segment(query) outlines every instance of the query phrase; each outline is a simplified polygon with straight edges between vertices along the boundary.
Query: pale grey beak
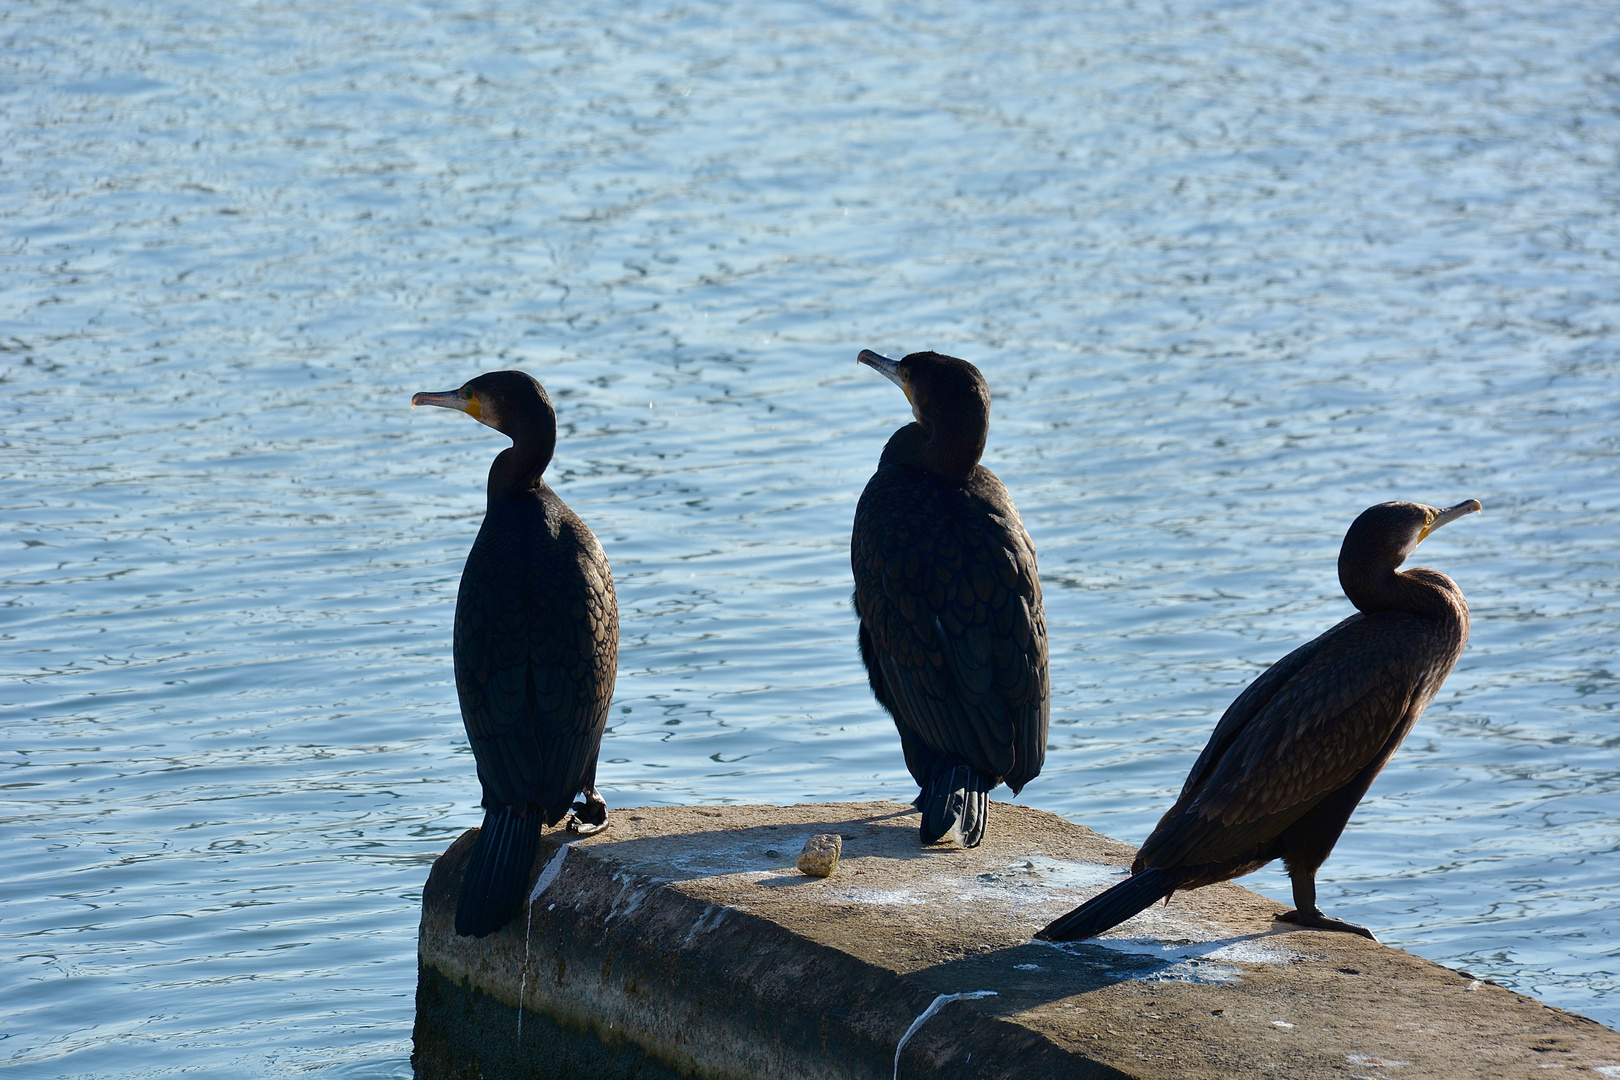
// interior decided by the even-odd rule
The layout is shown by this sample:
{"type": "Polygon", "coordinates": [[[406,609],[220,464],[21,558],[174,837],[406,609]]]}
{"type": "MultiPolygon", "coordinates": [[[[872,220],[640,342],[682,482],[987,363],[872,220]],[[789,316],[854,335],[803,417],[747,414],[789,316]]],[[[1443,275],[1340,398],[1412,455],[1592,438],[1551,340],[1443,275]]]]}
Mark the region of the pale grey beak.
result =
{"type": "Polygon", "coordinates": [[[1450,522],[1469,514],[1482,511],[1482,505],[1478,500],[1469,499],[1450,507],[1439,511],[1435,519],[1419,535],[1420,542],[1437,529],[1450,522]]]}
{"type": "Polygon", "coordinates": [[[857,361],[875,369],[904,390],[906,389],[905,383],[899,369],[899,361],[887,357],[870,350],[863,350],[858,354],[857,361]]]}
{"type": "Polygon", "coordinates": [[[469,413],[469,400],[462,397],[459,390],[440,392],[419,392],[412,395],[411,406],[425,405],[448,408],[469,413]]]}

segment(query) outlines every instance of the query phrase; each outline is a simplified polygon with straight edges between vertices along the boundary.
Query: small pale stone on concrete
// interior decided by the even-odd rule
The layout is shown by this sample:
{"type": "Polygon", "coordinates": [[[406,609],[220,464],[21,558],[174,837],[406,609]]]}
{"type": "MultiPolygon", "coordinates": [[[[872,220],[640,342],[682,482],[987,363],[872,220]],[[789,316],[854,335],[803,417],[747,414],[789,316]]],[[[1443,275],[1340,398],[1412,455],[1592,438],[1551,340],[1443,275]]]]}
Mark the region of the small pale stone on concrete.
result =
{"type": "Polygon", "coordinates": [[[819,834],[810,838],[805,844],[797,860],[797,868],[806,875],[821,878],[829,877],[836,868],[840,857],[842,838],[840,834],[819,834]]]}

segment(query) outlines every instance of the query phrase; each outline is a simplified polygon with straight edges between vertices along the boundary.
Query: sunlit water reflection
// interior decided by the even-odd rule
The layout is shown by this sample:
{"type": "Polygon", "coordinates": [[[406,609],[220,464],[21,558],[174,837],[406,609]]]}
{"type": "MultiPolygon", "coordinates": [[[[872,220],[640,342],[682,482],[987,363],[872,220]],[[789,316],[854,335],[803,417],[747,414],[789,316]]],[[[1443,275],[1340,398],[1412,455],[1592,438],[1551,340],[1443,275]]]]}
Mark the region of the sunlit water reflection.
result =
{"type": "MultiPolygon", "coordinates": [[[[407,409],[408,396],[498,366],[524,366],[550,388],[565,427],[551,481],[598,533],[614,562],[623,619],[620,681],[600,776],[610,804],[911,797],[891,726],[870,699],[855,650],[846,544],[853,504],[905,402],[853,354],[935,347],[979,362],[996,392],[988,462],[1010,486],[1040,547],[1053,647],[1054,748],[1023,800],[1138,842],[1172,797],[1219,711],[1256,671],[1348,611],[1332,575],[1339,536],[1362,506],[1390,497],[1486,504],[1422,549],[1469,594],[1476,632],[1457,672],[1363,806],[1323,875],[1323,904],[1399,945],[1614,1024],[1620,612],[1620,357],[1616,354],[1620,33],[1606,4],[1172,4],[1070,6],[791,3],[211,5],[164,2],[18,5],[1,14],[0,274],[4,396],[0,629],[6,648],[0,1057],[16,1076],[407,1075],[417,897],[430,859],[477,817],[477,788],[455,710],[448,649],[456,578],[481,514],[484,471],[501,440],[462,417],[407,409]]],[[[1248,880],[1286,900],[1280,870],[1248,880]]]]}

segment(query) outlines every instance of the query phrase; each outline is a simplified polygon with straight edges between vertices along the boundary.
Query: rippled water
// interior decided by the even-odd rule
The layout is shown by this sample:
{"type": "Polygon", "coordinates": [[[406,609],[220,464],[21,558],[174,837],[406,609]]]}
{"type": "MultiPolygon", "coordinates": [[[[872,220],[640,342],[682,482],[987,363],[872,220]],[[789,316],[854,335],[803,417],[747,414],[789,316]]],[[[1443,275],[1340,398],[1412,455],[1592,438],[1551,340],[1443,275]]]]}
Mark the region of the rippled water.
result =
{"type": "MultiPolygon", "coordinates": [[[[406,1076],[418,899],[429,861],[479,813],[449,675],[453,594],[499,437],[457,415],[408,410],[408,397],[501,365],[531,370],[558,401],[564,431],[551,482],[594,527],[614,562],[624,627],[618,693],[600,776],[610,804],[911,797],[891,725],[870,699],[855,650],[846,541],[855,500],[906,403],[853,354],[938,348],[979,362],[996,394],[988,454],[1040,546],[1053,649],[1053,751],[1023,800],[1138,842],[1173,796],[1220,710],[1261,667],[1347,613],[1332,572],[1341,531],[1365,504],[1396,497],[1487,506],[1425,544],[1422,558],[1460,581],[1475,611],[1474,640],[1445,689],[1364,804],[1323,875],[1323,905],[1396,944],[1606,1021],[1620,1022],[1615,850],[1620,839],[1620,348],[1620,28],[1608,3],[1212,3],[1050,5],[909,3],[220,4],[104,1],[0,9],[0,471],[4,742],[0,749],[0,1061],[20,1076],[406,1076]]],[[[1273,868],[1248,883],[1286,900],[1286,879],[1273,868]]]]}

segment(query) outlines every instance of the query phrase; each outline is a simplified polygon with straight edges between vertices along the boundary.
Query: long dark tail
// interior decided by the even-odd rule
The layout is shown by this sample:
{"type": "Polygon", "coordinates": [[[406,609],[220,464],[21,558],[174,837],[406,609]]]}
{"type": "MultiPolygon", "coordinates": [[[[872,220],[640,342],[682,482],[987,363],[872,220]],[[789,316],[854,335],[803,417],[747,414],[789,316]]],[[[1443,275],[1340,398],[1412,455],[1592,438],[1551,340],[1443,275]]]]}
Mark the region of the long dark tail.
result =
{"type": "Polygon", "coordinates": [[[519,912],[525,898],[530,870],[541,834],[542,820],[540,813],[525,814],[515,807],[488,808],[464,873],[455,914],[455,928],[458,935],[480,937],[496,932],[519,912]]]}
{"type": "Polygon", "coordinates": [[[988,814],[988,793],[994,782],[965,765],[958,764],[944,767],[929,776],[914,805],[922,811],[921,836],[923,844],[931,844],[949,835],[968,848],[977,846],[983,840],[988,814]]]}
{"type": "Polygon", "coordinates": [[[1073,941],[1091,938],[1112,928],[1174,892],[1182,877],[1180,872],[1168,869],[1148,868],[1096,896],[1054,921],[1038,933],[1036,937],[1053,941],[1073,941]]]}

